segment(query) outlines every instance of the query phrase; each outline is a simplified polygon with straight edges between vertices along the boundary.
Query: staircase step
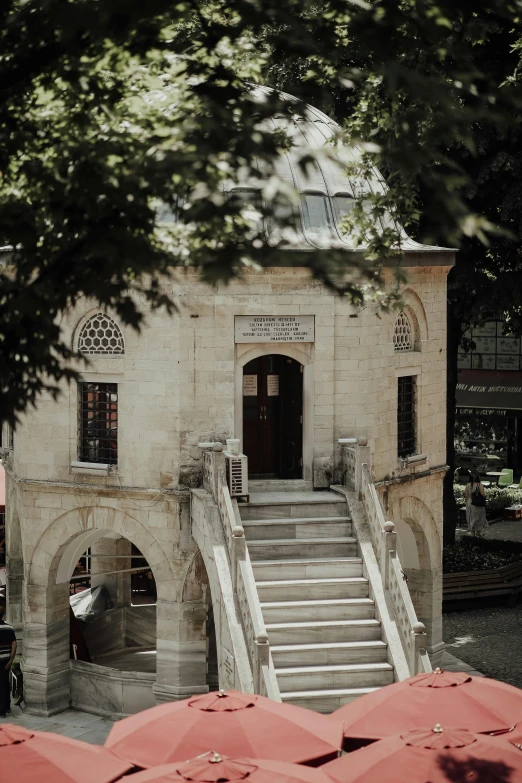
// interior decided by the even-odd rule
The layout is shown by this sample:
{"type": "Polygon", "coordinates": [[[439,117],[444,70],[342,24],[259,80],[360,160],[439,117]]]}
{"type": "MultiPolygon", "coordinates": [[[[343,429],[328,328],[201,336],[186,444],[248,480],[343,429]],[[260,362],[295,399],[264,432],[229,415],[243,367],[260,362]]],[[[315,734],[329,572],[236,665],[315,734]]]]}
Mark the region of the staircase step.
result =
{"type": "Polygon", "coordinates": [[[333,689],[317,690],[311,690],[296,692],[281,692],[281,697],[283,702],[297,706],[304,707],[317,712],[328,714],[353,701],[361,696],[374,692],[377,688],[372,687],[368,688],[333,689]]]}
{"type": "Polygon", "coordinates": [[[303,622],[273,623],[265,624],[271,645],[308,644],[316,644],[351,641],[373,641],[381,639],[381,623],[375,619],[311,621],[303,622]]]}
{"type": "Polygon", "coordinates": [[[360,577],[363,572],[362,559],[358,557],[339,557],[335,558],[311,558],[293,559],[259,560],[251,562],[256,580],[296,579],[342,577],[360,577]]]}
{"type": "Polygon", "coordinates": [[[375,602],[369,598],[343,598],[343,599],[266,602],[260,604],[265,623],[287,622],[313,620],[373,619],[375,614],[375,602]]]}
{"type": "Polygon", "coordinates": [[[256,583],[259,596],[261,601],[274,601],[279,600],[288,601],[301,599],[306,600],[313,600],[343,598],[355,598],[368,597],[369,591],[369,581],[363,577],[304,579],[268,581],[260,581],[256,583]]]}
{"type": "Polygon", "coordinates": [[[239,505],[242,520],[261,519],[317,517],[331,517],[342,516],[346,514],[346,500],[340,496],[329,492],[302,492],[286,494],[282,493],[256,493],[250,496],[250,502],[239,505]]]}
{"type": "Polygon", "coordinates": [[[275,668],[283,667],[316,666],[361,663],[388,663],[388,649],[386,643],[380,640],[372,641],[340,642],[325,644],[295,644],[270,646],[271,652],[275,668]]]}
{"type": "Polygon", "coordinates": [[[258,519],[246,520],[243,523],[247,540],[253,539],[262,540],[270,539],[317,538],[323,538],[351,536],[352,530],[352,525],[349,517],[305,517],[293,519],[283,518],[262,520],[258,519]]]}
{"type": "Polygon", "coordinates": [[[351,537],[331,538],[289,539],[261,540],[252,540],[248,542],[251,560],[284,559],[291,557],[297,558],[325,557],[346,556],[355,557],[358,553],[356,539],[351,537]]]}
{"type": "Polygon", "coordinates": [[[364,664],[351,664],[282,668],[276,668],[277,679],[281,691],[287,693],[294,691],[311,690],[320,690],[340,688],[380,687],[392,683],[394,678],[393,666],[388,663],[376,663],[364,664]]]}

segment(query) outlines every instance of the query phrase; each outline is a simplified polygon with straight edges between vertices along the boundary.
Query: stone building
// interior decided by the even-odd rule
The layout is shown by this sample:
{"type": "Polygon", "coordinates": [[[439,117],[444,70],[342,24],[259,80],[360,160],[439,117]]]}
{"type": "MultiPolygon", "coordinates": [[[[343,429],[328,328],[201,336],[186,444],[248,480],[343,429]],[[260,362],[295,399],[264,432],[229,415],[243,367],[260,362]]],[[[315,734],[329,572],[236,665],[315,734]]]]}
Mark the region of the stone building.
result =
{"type": "MultiPolygon", "coordinates": [[[[179,274],[170,292],[180,305],[176,316],[151,312],[140,335],[122,327],[111,315],[85,300],[62,314],[61,325],[72,346],[90,357],[81,383],[64,389],[58,402],[43,396],[36,411],[29,411],[11,439],[4,425],[3,455],[7,476],[8,617],[21,635],[27,709],[47,714],[75,705],[105,714],[132,712],[156,702],[206,691],[215,632],[220,685],[263,691],[254,659],[266,633],[272,650],[267,660],[280,684],[281,698],[325,710],[392,679],[408,675],[409,628],[419,620],[426,626],[425,648],[436,663],[442,654],[441,599],[442,482],[445,471],[446,276],[454,260],[451,250],[421,246],[405,237],[402,257],[407,274],[402,311],[378,316],[372,307],[357,308],[313,281],[308,270],[289,264],[245,274],[242,280],[210,289],[192,269],[179,274]],[[70,578],[84,553],[89,553],[91,584],[105,583],[113,606],[96,632],[109,651],[122,648],[153,655],[156,665],[149,669],[70,659],[70,578]],[[223,443],[235,436],[249,463],[249,503],[237,503],[219,481],[221,446],[199,448],[198,443],[223,443]],[[156,606],[131,606],[129,581],[135,557],[151,568],[157,589],[156,606]],[[401,559],[417,618],[406,590],[389,576],[386,547],[401,559]],[[307,594],[297,560],[316,568],[317,582],[307,594]],[[388,616],[383,596],[388,588],[397,606],[396,616],[388,616]],[[235,568],[232,555],[245,530],[247,540],[235,568]],[[345,637],[327,636],[340,621],[345,637]],[[202,489],[204,458],[209,462],[202,489]],[[341,686],[331,677],[341,671],[341,686]],[[336,691],[334,702],[324,695],[336,691]]],[[[302,179],[289,152],[279,161],[279,173],[292,178],[301,195],[300,242],[311,252],[326,242],[353,251],[338,225],[357,189],[385,188],[379,175],[361,184],[351,182],[338,167],[318,169],[310,181],[302,179]]],[[[311,107],[293,129],[308,143],[330,137],[335,123],[311,107]]],[[[392,270],[384,272],[391,286],[392,270]]]]}

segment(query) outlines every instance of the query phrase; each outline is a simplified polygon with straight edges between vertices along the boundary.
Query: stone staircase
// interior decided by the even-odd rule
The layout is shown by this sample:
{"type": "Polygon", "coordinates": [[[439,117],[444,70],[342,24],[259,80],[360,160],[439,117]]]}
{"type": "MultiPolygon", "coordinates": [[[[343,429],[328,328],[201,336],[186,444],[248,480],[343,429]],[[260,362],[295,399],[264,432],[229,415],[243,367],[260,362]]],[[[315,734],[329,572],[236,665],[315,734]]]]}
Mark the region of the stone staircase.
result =
{"type": "Polygon", "coordinates": [[[375,603],[369,596],[369,584],[363,573],[363,566],[344,498],[333,492],[261,492],[252,494],[249,502],[239,507],[281,696],[283,701],[327,713],[370,691],[394,681],[394,670],[389,661],[387,644],[382,640],[381,625],[375,614],[375,603]]]}

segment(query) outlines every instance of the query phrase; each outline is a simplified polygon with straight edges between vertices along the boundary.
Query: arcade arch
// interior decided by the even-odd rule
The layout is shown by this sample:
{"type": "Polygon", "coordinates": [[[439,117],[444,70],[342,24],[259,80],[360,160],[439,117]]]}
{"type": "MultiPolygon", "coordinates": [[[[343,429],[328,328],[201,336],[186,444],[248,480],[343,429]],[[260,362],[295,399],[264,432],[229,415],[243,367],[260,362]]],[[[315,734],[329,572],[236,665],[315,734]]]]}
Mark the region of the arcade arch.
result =
{"type": "MultiPolygon", "coordinates": [[[[47,714],[68,708],[71,697],[71,675],[69,663],[69,580],[80,555],[86,550],[111,541],[134,544],[144,557],[153,574],[157,587],[156,622],[156,639],[157,657],[156,674],[149,687],[149,699],[160,701],[183,697],[187,693],[206,692],[206,631],[207,605],[202,595],[188,602],[190,611],[183,604],[183,586],[190,552],[169,561],[165,552],[165,543],[133,516],[116,508],[105,506],[86,506],[71,510],[54,520],[40,537],[34,548],[25,589],[25,618],[24,665],[32,700],[28,705],[30,709],[47,714]],[[195,661],[188,671],[186,663],[190,651],[195,661]]],[[[131,553],[129,548],[123,558],[124,563],[131,553]]]]}
{"type": "Polygon", "coordinates": [[[404,495],[393,500],[390,505],[390,517],[394,522],[397,534],[397,551],[408,582],[408,586],[418,618],[426,627],[429,653],[439,653],[443,649],[441,616],[442,596],[442,561],[441,538],[438,532],[437,523],[427,505],[418,498],[410,495],[404,495]]]}

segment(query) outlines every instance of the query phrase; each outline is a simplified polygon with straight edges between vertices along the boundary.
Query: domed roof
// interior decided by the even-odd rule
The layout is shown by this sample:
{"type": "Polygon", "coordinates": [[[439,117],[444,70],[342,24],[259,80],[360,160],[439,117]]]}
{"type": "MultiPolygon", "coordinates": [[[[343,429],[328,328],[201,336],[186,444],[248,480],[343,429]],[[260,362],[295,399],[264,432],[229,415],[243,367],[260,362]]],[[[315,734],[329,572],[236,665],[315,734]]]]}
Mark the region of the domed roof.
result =
{"type": "MultiPolygon", "coordinates": [[[[342,232],[340,226],[343,218],[352,209],[355,198],[370,194],[386,193],[387,187],[384,179],[376,167],[371,167],[369,176],[362,178],[348,176],[346,168],[361,159],[362,149],[356,146],[348,146],[338,143],[327,146],[319,160],[304,172],[298,162],[307,148],[317,150],[326,146],[341,130],[340,126],[320,110],[308,105],[302,113],[275,117],[266,121],[276,130],[284,130],[292,139],[294,146],[268,166],[260,162],[257,167],[268,177],[273,173],[294,188],[301,196],[299,210],[300,214],[294,234],[288,242],[284,241],[281,246],[299,249],[353,249],[355,245],[354,237],[342,232]]],[[[253,179],[243,179],[238,182],[226,181],[223,186],[226,192],[256,196],[252,191],[259,191],[264,183],[253,179]]],[[[401,250],[420,252],[445,250],[444,248],[422,245],[409,238],[404,230],[399,227],[401,238],[401,250]]],[[[252,97],[259,102],[265,101],[274,91],[270,88],[249,84],[252,97]]],[[[300,103],[296,97],[280,92],[282,98],[292,103],[300,103]]],[[[381,218],[382,227],[392,224],[392,216],[381,218]]],[[[277,229],[272,229],[272,236],[277,233],[277,229]]]]}

